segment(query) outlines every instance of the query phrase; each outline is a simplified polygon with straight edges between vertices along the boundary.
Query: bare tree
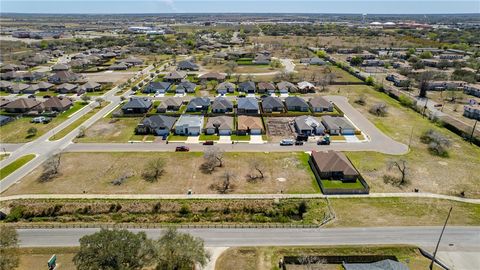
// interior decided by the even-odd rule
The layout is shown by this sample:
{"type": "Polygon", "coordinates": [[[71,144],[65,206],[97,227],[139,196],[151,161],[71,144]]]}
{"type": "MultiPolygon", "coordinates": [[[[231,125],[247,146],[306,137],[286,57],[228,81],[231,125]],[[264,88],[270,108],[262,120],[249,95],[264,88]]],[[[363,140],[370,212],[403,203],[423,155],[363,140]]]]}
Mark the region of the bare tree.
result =
{"type": "Polygon", "coordinates": [[[408,183],[407,178],[408,169],[407,167],[407,163],[405,160],[401,159],[399,160],[392,160],[388,162],[387,166],[388,170],[396,169],[398,170],[400,174],[400,178],[396,178],[389,176],[385,176],[384,179],[385,181],[399,186],[403,186],[407,184],[408,183]]]}
{"type": "Polygon", "coordinates": [[[420,91],[419,93],[419,97],[424,98],[427,96],[427,92],[430,82],[434,77],[434,73],[430,71],[427,71],[420,74],[418,79],[420,91]]]}
{"type": "Polygon", "coordinates": [[[148,162],[144,169],[142,176],[146,181],[151,182],[156,182],[159,178],[164,172],[165,164],[164,160],[162,158],[158,158],[148,162]]]}
{"type": "Polygon", "coordinates": [[[61,163],[61,154],[56,154],[46,160],[43,166],[43,171],[39,178],[40,183],[41,182],[46,182],[58,176],[59,172],[59,168],[61,163]]]}
{"type": "Polygon", "coordinates": [[[207,149],[204,153],[204,161],[202,165],[201,166],[202,171],[207,172],[205,173],[210,173],[214,171],[216,167],[223,167],[224,164],[223,159],[223,152],[220,148],[216,147],[212,147],[207,149]]]}
{"type": "Polygon", "coordinates": [[[247,176],[248,180],[253,181],[257,180],[258,179],[262,179],[262,181],[265,177],[265,164],[261,161],[258,159],[250,159],[249,163],[250,171],[250,172],[247,176]]]}
{"type": "Polygon", "coordinates": [[[378,103],[374,105],[369,109],[369,112],[374,115],[384,117],[386,116],[388,112],[388,108],[386,104],[384,103],[378,103]]]}

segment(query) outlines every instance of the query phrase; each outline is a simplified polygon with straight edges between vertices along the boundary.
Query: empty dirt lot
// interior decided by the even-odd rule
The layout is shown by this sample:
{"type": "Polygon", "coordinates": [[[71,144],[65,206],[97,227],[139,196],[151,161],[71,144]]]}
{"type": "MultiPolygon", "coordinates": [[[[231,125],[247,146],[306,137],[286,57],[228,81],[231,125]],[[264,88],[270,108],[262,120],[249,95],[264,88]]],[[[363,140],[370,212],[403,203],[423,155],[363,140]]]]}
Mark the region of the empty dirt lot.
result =
{"type": "Polygon", "coordinates": [[[215,169],[214,173],[208,174],[201,171],[200,167],[204,160],[202,153],[190,153],[65,153],[61,155],[60,175],[48,183],[41,183],[37,181],[42,171],[41,166],[28,175],[17,184],[13,186],[2,195],[41,193],[79,193],[134,194],[138,193],[159,194],[185,194],[190,189],[196,194],[219,193],[212,186],[222,185],[223,181],[223,176],[227,170],[233,174],[230,193],[280,193],[281,191],[291,193],[311,193],[319,191],[307,161],[309,155],[301,153],[224,153],[224,167],[215,169]],[[150,183],[143,180],[142,173],[147,163],[155,158],[162,158],[165,162],[165,171],[158,182],[150,183]],[[265,179],[254,182],[247,181],[247,174],[251,173],[249,159],[264,165],[265,179]],[[126,175],[130,176],[122,185],[112,185],[112,181],[126,175]]]}
{"type": "Polygon", "coordinates": [[[266,118],[267,132],[270,139],[275,142],[285,138],[294,138],[295,136],[295,130],[293,124],[294,118],[292,117],[268,117],[270,118],[266,118]]]}

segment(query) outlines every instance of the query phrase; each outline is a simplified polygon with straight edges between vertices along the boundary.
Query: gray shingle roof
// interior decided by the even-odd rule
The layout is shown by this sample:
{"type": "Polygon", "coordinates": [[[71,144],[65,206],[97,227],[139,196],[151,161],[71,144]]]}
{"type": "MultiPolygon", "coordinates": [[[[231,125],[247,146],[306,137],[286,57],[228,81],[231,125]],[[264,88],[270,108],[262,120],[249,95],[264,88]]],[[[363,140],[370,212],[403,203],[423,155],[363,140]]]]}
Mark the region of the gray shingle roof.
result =
{"type": "Polygon", "coordinates": [[[239,91],[255,91],[256,89],[255,83],[252,81],[247,81],[239,84],[238,87],[239,91]]]}
{"type": "Polygon", "coordinates": [[[287,107],[293,106],[294,107],[304,107],[308,108],[309,107],[307,103],[304,99],[297,96],[290,96],[286,98],[285,99],[285,103],[287,107]]]}
{"type": "Polygon", "coordinates": [[[280,108],[284,108],[283,103],[280,98],[276,97],[269,96],[262,99],[262,108],[267,109],[280,108]]]}
{"type": "Polygon", "coordinates": [[[142,124],[152,129],[162,128],[163,129],[172,129],[173,126],[176,120],[176,117],[161,115],[154,115],[143,119],[142,124]]]}
{"type": "Polygon", "coordinates": [[[150,99],[146,98],[133,98],[121,107],[123,108],[121,109],[147,109],[151,107],[152,106],[152,102],[150,99]]]}
{"type": "Polygon", "coordinates": [[[216,97],[212,104],[212,110],[222,110],[233,109],[233,105],[232,102],[227,99],[223,97],[216,97]]]}
{"type": "Polygon", "coordinates": [[[237,107],[238,109],[251,110],[258,110],[259,108],[258,101],[253,97],[246,97],[242,98],[239,98],[237,101],[237,107]]]}

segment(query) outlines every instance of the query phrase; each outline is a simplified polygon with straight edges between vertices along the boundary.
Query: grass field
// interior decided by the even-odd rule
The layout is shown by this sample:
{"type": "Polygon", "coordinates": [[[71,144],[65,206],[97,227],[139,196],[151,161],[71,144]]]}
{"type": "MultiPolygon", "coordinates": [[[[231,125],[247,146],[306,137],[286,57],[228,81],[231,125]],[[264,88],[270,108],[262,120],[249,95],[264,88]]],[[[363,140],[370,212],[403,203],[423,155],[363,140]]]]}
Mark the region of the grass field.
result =
{"type": "Polygon", "coordinates": [[[321,180],[323,184],[324,188],[330,189],[332,188],[339,189],[361,189],[364,187],[363,186],[360,181],[356,180],[358,181],[351,183],[345,183],[341,181],[335,180],[321,180]]]}
{"type": "Polygon", "coordinates": [[[169,194],[185,194],[189,188],[197,194],[212,193],[219,193],[215,187],[222,183],[222,177],[227,170],[234,174],[231,185],[231,193],[278,193],[282,191],[286,193],[314,193],[319,191],[309,167],[305,153],[239,153],[229,152],[224,154],[224,167],[215,169],[211,174],[202,172],[199,167],[203,162],[202,153],[193,152],[187,153],[65,153],[61,155],[60,176],[49,183],[39,183],[37,180],[42,171],[41,166],[28,175],[18,184],[7,190],[5,194],[50,193],[83,193],[127,194],[144,193],[169,194]],[[146,163],[156,158],[161,158],[166,162],[165,171],[158,182],[150,183],[143,180],[141,175],[146,163]],[[251,171],[249,161],[254,159],[265,165],[265,179],[256,181],[247,181],[247,176],[251,171]],[[131,175],[121,186],[112,185],[111,181],[125,175],[131,175]]]}
{"type": "MultiPolygon", "coordinates": [[[[317,256],[340,255],[391,255],[396,256],[399,261],[407,265],[411,269],[427,269],[429,264],[429,260],[422,256],[416,247],[410,246],[320,246],[288,247],[277,246],[273,247],[240,247],[230,248],[220,255],[217,261],[215,270],[234,269],[245,269],[254,270],[273,269],[278,270],[278,262],[285,256],[317,256]]],[[[315,269],[334,270],[343,269],[342,265],[334,265],[329,264],[320,266],[321,268],[314,266],[303,267],[290,265],[287,269],[303,270],[310,269],[315,269]]],[[[440,269],[435,267],[434,269],[440,269]]]]}
{"type": "Polygon", "coordinates": [[[480,177],[476,171],[480,164],[480,148],[465,141],[457,135],[421,117],[421,115],[408,108],[403,107],[395,100],[382,93],[378,92],[367,86],[332,86],[330,91],[347,96],[351,104],[387,135],[398,141],[411,146],[411,150],[408,154],[400,156],[389,155],[373,152],[349,152],[347,155],[371,187],[371,192],[391,192],[412,191],[416,188],[423,192],[429,192],[453,195],[459,195],[463,190],[467,197],[480,198],[480,177]],[[452,142],[452,146],[449,151],[449,157],[434,156],[428,151],[427,146],[420,141],[421,134],[428,129],[433,129],[447,136],[452,142]],[[387,161],[399,159],[407,160],[407,177],[409,184],[403,187],[398,187],[384,183],[383,176],[387,174],[399,177],[399,173],[394,170],[388,170],[387,161]],[[387,103],[388,109],[388,117],[377,117],[367,112],[372,105],[381,102],[387,103]],[[367,105],[363,106],[353,103],[360,95],[365,95],[367,105]]]}
{"type": "Polygon", "coordinates": [[[41,136],[49,131],[53,128],[61,123],[67,119],[71,115],[79,110],[85,106],[85,104],[81,102],[76,102],[70,109],[64,112],[53,118],[51,122],[47,124],[35,123],[30,123],[32,117],[23,117],[0,127],[0,142],[5,143],[19,143],[28,142],[33,140],[41,136]],[[27,131],[32,127],[36,128],[38,133],[34,136],[29,137],[27,131]]]}
{"type": "Polygon", "coordinates": [[[21,157],[12,162],[6,166],[0,169],[0,181],[12,173],[16,170],[24,165],[36,157],[36,155],[34,154],[30,154],[21,157]]]}
{"type": "Polygon", "coordinates": [[[136,127],[142,118],[140,117],[135,117],[113,118],[108,116],[100,119],[87,129],[84,137],[75,139],[76,142],[83,143],[123,143],[127,142],[132,139],[132,136],[134,136],[136,127]]]}
{"type": "Polygon", "coordinates": [[[76,120],[72,123],[63,129],[53,135],[48,139],[50,140],[58,140],[64,137],[81,125],[87,120],[94,115],[99,111],[105,106],[105,104],[101,104],[103,105],[94,108],[90,111],[76,120]]]}
{"type": "MultiPolygon", "coordinates": [[[[327,67],[325,66],[319,66],[313,65],[307,66],[297,63],[296,64],[295,69],[298,73],[295,75],[302,80],[313,80],[313,78],[318,78],[318,75],[325,74],[327,67]]],[[[334,76],[333,81],[336,82],[360,82],[362,81],[349,73],[335,66],[328,66],[334,76]]]]}
{"type": "Polygon", "coordinates": [[[46,269],[47,262],[54,253],[57,257],[57,268],[64,270],[75,270],[76,268],[73,262],[73,258],[80,248],[76,247],[37,247],[35,248],[20,248],[18,251],[20,259],[20,263],[18,268],[15,269],[20,270],[25,270],[45,268],[46,269]]]}

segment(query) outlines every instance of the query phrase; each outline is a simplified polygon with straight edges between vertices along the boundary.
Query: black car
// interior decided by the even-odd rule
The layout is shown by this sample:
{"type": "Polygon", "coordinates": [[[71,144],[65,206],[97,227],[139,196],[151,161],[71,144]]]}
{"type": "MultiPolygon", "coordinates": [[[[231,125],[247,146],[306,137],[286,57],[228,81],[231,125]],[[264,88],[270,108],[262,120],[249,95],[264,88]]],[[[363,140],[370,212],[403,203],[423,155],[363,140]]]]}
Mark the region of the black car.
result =
{"type": "Polygon", "coordinates": [[[298,136],[297,134],[296,140],[299,141],[308,141],[308,137],[307,135],[299,134],[298,136]]]}
{"type": "Polygon", "coordinates": [[[299,146],[304,144],[304,142],[302,141],[297,140],[296,142],[295,140],[295,145],[299,146]]]}
{"type": "Polygon", "coordinates": [[[32,94],[33,95],[29,95],[28,98],[35,98],[36,96],[32,94]]]}
{"type": "Polygon", "coordinates": [[[330,145],[330,141],[328,140],[320,140],[322,141],[318,141],[317,144],[318,145],[330,145]]]}

